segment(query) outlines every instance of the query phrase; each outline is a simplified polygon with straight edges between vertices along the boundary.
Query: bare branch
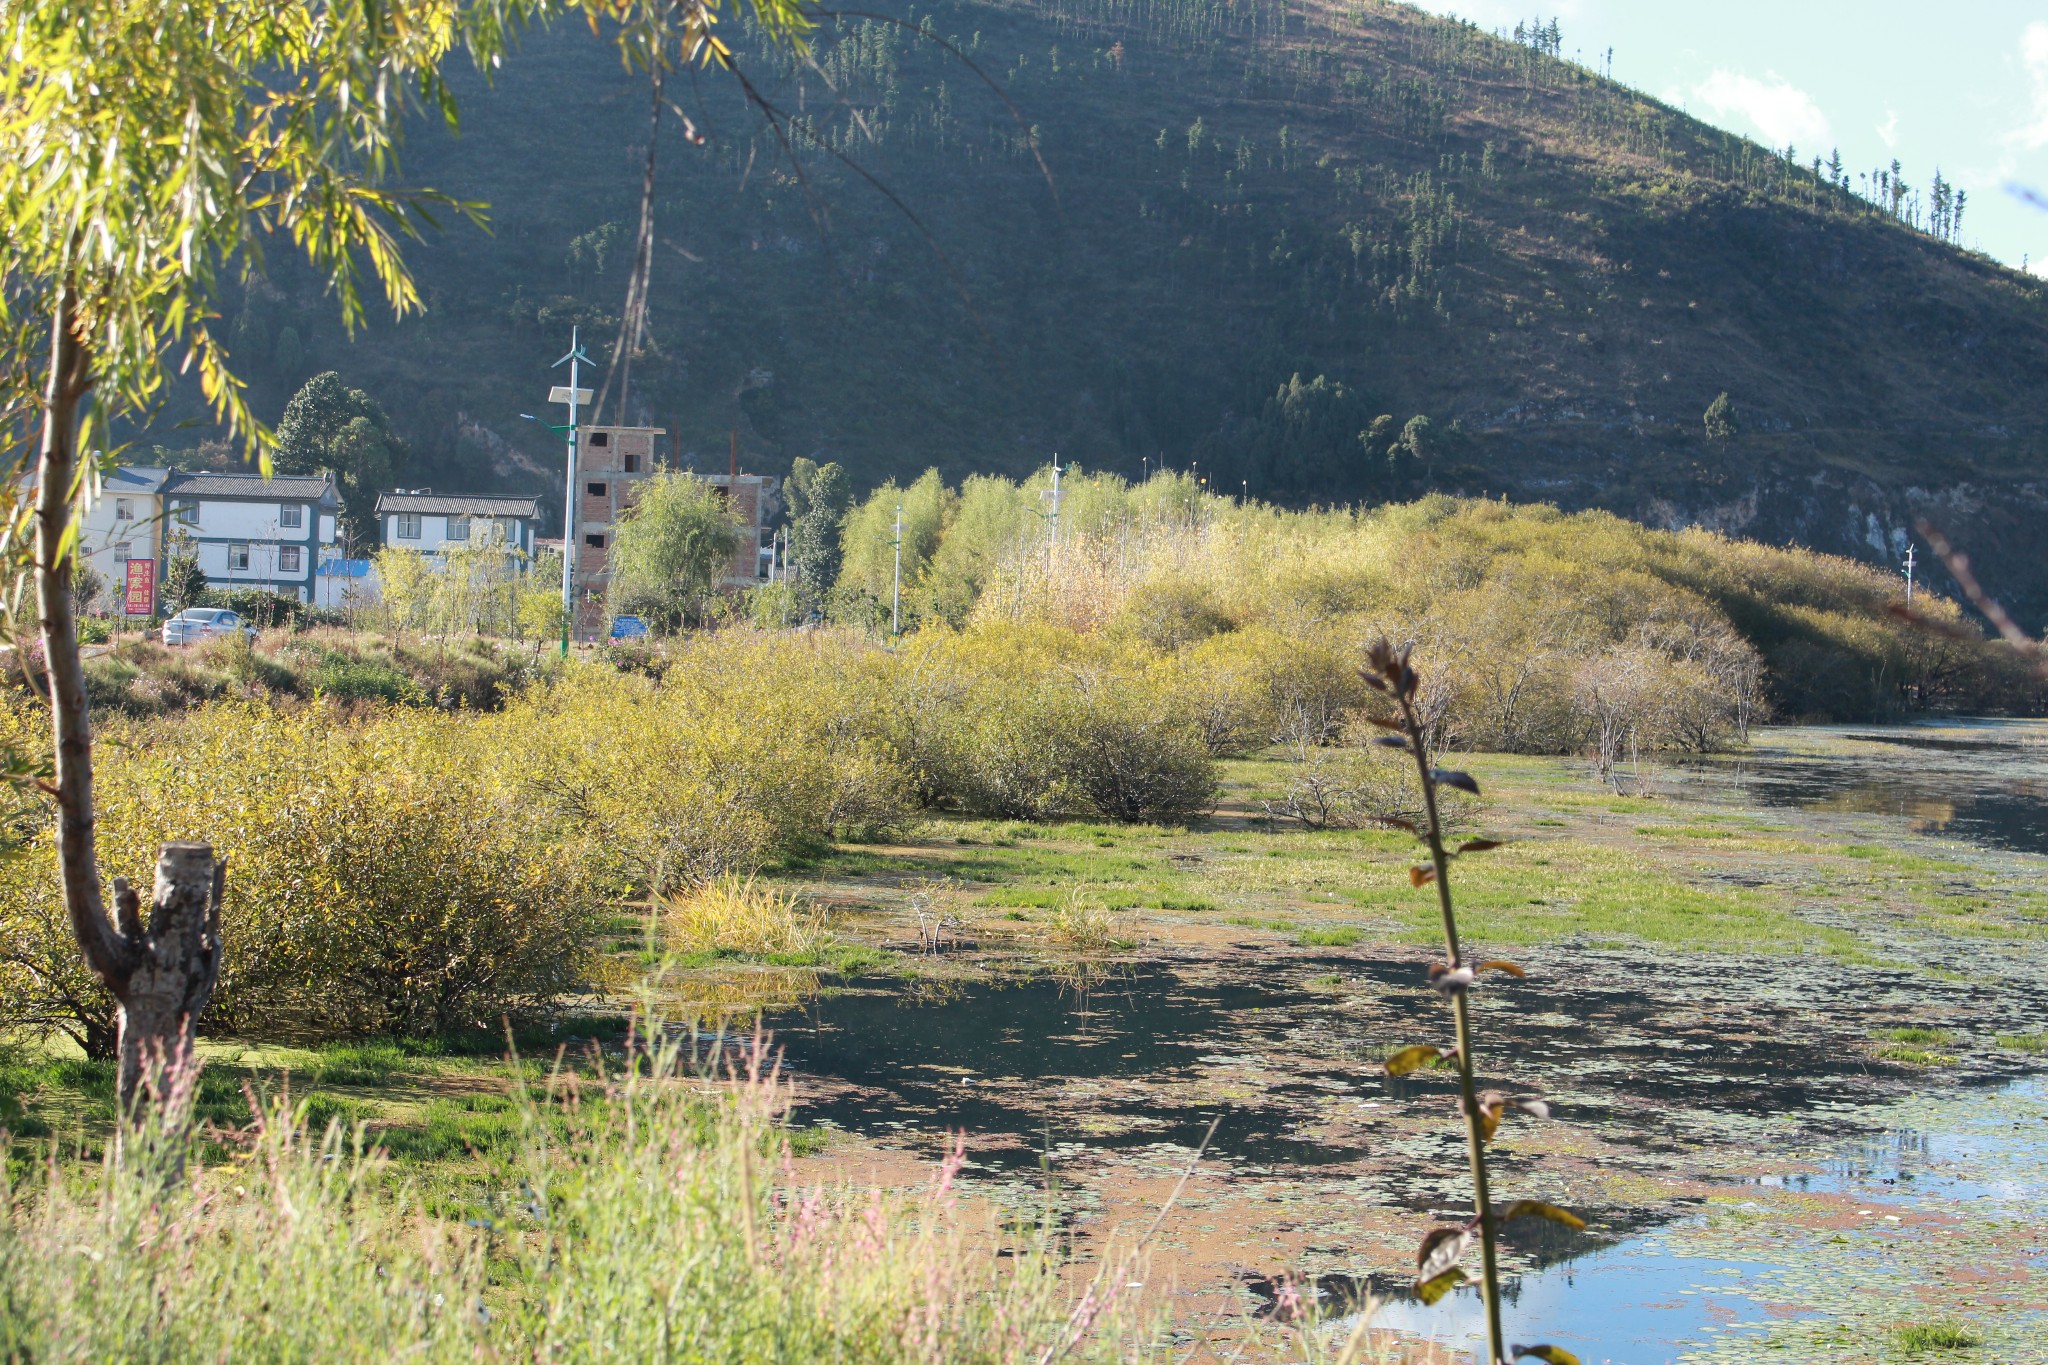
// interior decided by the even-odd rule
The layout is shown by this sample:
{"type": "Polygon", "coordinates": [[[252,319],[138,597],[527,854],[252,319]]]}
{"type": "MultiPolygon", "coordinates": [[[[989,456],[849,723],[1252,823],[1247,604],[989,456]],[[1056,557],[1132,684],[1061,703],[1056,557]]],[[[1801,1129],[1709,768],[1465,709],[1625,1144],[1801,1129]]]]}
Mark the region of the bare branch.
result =
{"type": "Polygon", "coordinates": [[[2038,661],[2036,665],[2048,675],[2048,648],[2028,635],[2001,605],[1984,590],[1975,575],[1968,555],[1954,547],[1943,532],[1926,519],[1916,519],[1916,530],[1942,560],[1968,601],[1990,622],[2004,640],[2025,655],[2038,661]]]}

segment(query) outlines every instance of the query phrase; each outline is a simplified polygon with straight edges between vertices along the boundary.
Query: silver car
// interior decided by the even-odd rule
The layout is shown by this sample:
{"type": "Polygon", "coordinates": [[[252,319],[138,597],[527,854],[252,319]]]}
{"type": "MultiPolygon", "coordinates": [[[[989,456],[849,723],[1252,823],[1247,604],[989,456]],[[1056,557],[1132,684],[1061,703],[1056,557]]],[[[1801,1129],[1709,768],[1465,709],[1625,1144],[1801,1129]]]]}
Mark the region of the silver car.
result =
{"type": "Polygon", "coordinates": [[[252,639],[258,634],[254,626],[247,624],[234,610],[211,608],[189,608],[164,622],[161,641],[167,646],[198,644],[210,639],[232,636],[239,632],[252,639]]]}

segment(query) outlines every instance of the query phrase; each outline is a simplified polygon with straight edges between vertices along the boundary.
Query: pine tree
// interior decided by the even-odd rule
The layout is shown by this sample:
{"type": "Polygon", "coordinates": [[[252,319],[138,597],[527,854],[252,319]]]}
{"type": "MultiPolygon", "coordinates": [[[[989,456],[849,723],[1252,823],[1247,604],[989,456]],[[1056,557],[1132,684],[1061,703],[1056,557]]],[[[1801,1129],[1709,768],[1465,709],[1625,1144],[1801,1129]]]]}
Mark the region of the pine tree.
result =
{"type": "Polygon", "coordinates": [[[1725,442],[1740,433],[1729,394],[1724,391],[1711,402],[1704,413],[1705,434],[1710,441],[1725,442]]]}

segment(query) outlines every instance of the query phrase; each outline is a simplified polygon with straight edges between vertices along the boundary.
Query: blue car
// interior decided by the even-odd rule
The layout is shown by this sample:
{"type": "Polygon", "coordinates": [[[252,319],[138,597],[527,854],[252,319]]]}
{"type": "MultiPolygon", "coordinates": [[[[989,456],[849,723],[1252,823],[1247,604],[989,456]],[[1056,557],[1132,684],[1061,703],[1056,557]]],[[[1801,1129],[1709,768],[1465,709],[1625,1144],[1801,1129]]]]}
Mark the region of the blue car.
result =
{"type": "Polygon", "coordinates": [[[649,626],[642,618],[632,615],[623,615],[613,619],[609,637],[614,640],[643,638],[650,634],[649,626]]]}

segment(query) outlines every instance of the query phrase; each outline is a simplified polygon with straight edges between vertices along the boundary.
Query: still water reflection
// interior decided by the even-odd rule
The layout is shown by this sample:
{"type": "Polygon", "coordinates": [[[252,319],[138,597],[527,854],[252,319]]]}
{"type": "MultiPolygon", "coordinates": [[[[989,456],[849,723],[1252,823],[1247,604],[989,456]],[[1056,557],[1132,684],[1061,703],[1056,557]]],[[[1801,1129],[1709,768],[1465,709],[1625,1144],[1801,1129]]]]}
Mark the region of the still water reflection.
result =
{"type": "Polygon", "coordinates": [[[1752,752],[1693,764],[1676,795],[1834,813],[1892,817],[1913,832],[1948,836],[1992,848],[2048,854],[2048,721],[1977,720],[1899,727],[1796,727],[1760,732],[1752,752]]]}

